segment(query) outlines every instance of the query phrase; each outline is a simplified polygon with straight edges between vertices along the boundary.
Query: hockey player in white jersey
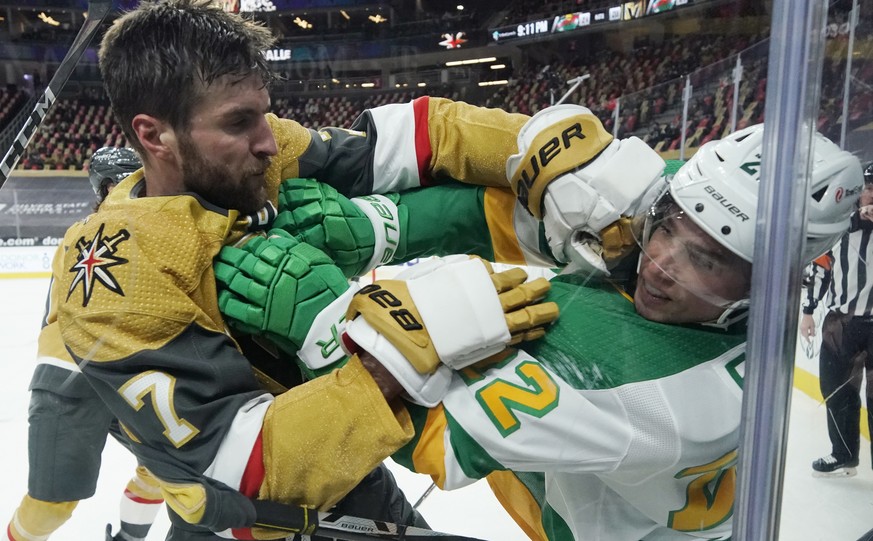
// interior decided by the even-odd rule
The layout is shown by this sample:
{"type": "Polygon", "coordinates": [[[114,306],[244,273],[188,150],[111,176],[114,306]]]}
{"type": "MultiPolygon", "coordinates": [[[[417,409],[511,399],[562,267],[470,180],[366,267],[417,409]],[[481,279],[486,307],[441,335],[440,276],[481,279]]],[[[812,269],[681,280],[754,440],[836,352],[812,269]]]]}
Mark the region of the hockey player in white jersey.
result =
{"type": "MultiPolygon", "coordinates": [[[[745,312],[749,299],[763,125],[757,125],[705,146],[675,174],[636,228],[640,249],[636,275],[629,281],[609,280],[593,286],[587,277],[564,274],[555,278],[546,300],[556,302],[562,314],[543,339],[451,373],[446,383],[444,369],[420,377],[397,368],[409,396],[421,404],[442,400],[434,407],[408,404],[417,431],[413,440],[393,457],[414,471],[430,474],[439,487],[452,490],[486,477],[500,501],[531,539],[621,541],[730,538],[746,341],[745,312]]],[[[527,254],[531,246],[521,246],[526,226],[518,219],[498,227],[495,188],[435,187],[396,196],[401,231],[395,260],[433,253],[417,237],[433,237],[434,222],[420,223],[416,216],[441,216],[440,229],[454,233],[439,246],[447,251],[473,249],[490,257],[508,253],[527,254]],[[484,238],[474,230],[485,223],[491,230],[484,238]],[[462,191],[473,192],[466,203],[462,191]]],[[[806,263],[827,250],[846,229],[861,186],[860,163],[819,134],[815,136],[808,232],[804,256],[806,263]]],[[[385,364],[398,364],[397,357],[383,352],[369,327],[376,327],[372,313],[349,321],[347,335],[385,364]]],[[[325,231],[343,221],[334,207],[329,227],[286,219],[285,228],[331,252],[337,245],[325,231]]],[[[345,205],[350,230],[358,230],[366,217],[345,205]]],[[[457,317],[457,305],[447,304],[429,317],[457,317]]],[[[332,195],[310,200],[310,206],[328,208],[332,195]]],[[[591,174],[569,173],[581,182],[591,182],[591,174]]],[[[393,291],[394,281],[376,281],[377,286],[393,291]]],[[[426,329],[439,324],[423,313],[426,329]]],[[[522,155],[534,137],[519,144],[522,155]]],[[[555,258],[543,244],[543,257],[555,258]]]]}

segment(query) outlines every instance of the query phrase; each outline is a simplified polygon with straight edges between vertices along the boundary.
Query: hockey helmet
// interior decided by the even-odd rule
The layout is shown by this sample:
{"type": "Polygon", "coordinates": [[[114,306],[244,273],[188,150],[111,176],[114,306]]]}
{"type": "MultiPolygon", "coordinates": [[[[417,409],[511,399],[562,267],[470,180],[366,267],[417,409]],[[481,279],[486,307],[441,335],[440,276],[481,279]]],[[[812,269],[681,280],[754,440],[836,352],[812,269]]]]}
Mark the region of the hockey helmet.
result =
{"type": "MultiPolygon", "coordinates": [[[[725,247],[748,262],[752,262],[753,256],[763,131],[763,124],[757,124],[736,132],[724,139],[707,143],[679,170],[669,183],[669,195],[698,226],[725,247]]],[[[840,148],[821,134],[815,133],[813,140],[810,195],[808,200],[807,235],[803,255],[803,264],[807,264],[831,248],[849,227],[850,217],[863,187],[860,161],[856,157],[840,148]]]]}
{"type": "MultiPolygon", "coordinates": [[[[688,319],[684,320],[724,327],[745,316],[754,251],[763,126],[758,124],[732,134],[725,139],[707,143],[672,176],[664,193],[648,213],[640,242],[643,252],[639,265],[649,268],[656,261],[661,274],[671,277],[672,286],[666,282],[656,285],[645,279],[642,302],[644,306],[647,292],[661,298],[653,301],[683,299],[688,306],[699,305],[692,297],[704,301],[713,320],[688,319]],[[649,245],[655,232],[663,228],[667,232],[660,236],[658,249],[649,245]],[[694,239],[700,231],[710,238],[703,244],[694,239]],[[665,257],[663,246],[670,246],[663,264],[658,256],[665,257]],[[677,284],[685,291],[665,291],[677,284]],[[689,265],[676,267],[677,257],[689,265]],[[711,307],[720,307],[720,315],[712,313],[711,307]],[[709,256],[722,250],[725,254],[709,256]]],[[[862,190],[862,172],[859,160],[850,153],[842,150],[822,135],[815,133],[813,140],[807,222],[807,236],[803,251],[803,264],[807,264],[831,248],[848,229],[851,216],[862,190]]],[[[693,317],[689,309],[681,317],[693,317]]],[[[668,309],[659,307],[661,317],[668,309]]]]}
{"type": "Polygon", "coordinates": [[[871,162],[864,168],[864,180],[865,184],[873,184],[873,162],[871,162]]]}
{"type": "Polygon", "coordinates": [[[117,147],[104,147],[97,150],[91,157],[89,168],[89,177],[93,190],[100,198],[105,197],[108,187],[116,184],[140,168],[142,164],[136,152],[129,148],[117,147]]]}

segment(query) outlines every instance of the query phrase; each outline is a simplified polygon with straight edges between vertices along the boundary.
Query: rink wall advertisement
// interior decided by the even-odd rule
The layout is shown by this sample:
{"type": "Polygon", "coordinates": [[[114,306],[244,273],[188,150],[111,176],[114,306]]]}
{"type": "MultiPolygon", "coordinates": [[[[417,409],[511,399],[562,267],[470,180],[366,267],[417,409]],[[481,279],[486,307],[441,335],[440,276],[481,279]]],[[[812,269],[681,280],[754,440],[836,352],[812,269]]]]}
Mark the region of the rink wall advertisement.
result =
{"type": "Polygon", "coordinates": [[[0,248],[0,279],[17,278],[48,278],[51,274],[51,260],[56,249],[52,246],[33,246],[29,247],[6,247],[0,248]]]}
{"type": "Polygon", "coordinates": [[[90,214],[94,201],[94,193],[86,176],[80,172],[50,171],[14,173],[0,189],[0,278],[49,277],[51,260],[67,228],[74,222],[90,214]]]}
{"type": "Polygon", "coordinates": [[[18,247],[57,246],[66,230],[72,223],[85,217],[92,212],[95,195],[86,176],[69,176],[59,172],[43,172],[55,174],[36,176],[12,175],[0,190],[0,248],[18,247]]]}

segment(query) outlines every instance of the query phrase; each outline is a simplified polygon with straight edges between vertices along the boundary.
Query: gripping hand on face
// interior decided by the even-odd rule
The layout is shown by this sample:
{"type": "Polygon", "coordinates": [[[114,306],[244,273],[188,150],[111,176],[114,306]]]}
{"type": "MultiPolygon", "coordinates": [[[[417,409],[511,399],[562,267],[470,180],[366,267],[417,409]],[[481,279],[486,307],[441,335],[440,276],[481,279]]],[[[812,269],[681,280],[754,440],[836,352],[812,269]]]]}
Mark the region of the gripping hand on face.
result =
{"type": "Polygon", "coordinates": [[[507,176],[520,202],[538,219],[542,220],[553,257],[559,262],[579,266],[582,271],[601,275],[608,274],[608,269],[633,248],[635,235],[632,229],[634,213],[646,206],[646,201],[658,193],[665,164],[657,153],[636,137],[616,141],[604,129],[598,118],[585,107],[567,104],[546,108],[532,117],[518,133],[518,152],[507,160],[507,176]]]}
{"type": "Polygon", "coordinates": [[[389,196],[376,195],[359,197],[350,199],[338,193],[333,187],[311,179],[288,179],[281,184],[279,195],[279,212],[272,226],[281,229],[297,239],[320,249],[333,259],[347,277],[361,276],[377,266],[391,261],[398,246],[400,234],[400,221],[396,204],[389,196]]]}
{"type": "Polygon", "coordinates": [[[552,302],[540,302],[550,289],[550,283],[542,278],[526,283],[527,274],[519,267],[495,274],[490,264],[480,259],[466,256],[451,256],[418,264],[393,280],[380,280],[361,289],[353,298],[347,312],[346,335],[359,347],[369,352],[390,371],[414,401],[430,406],[439,402],[447,389],[450,369],[460,369],[500,352],[508,345],[541,337],[558,315],[558,306],[552,302]]]}
{"type": "Polygon", "coordinates": [[[217,283],[219,308],[230,326],[242,332],[264,336],[287,353],[298,355],[309,369],[315,372],[341,359],[344,355],[337,340],[336,347],[325,349],[324,345],[341,332],[344,313],[352,294],[347,280],[326,254],[279,231],[271,230],[269,237],[255,236],[240,247],[227,246],[221,249],[214,263],[214,271],[217,283]]]}

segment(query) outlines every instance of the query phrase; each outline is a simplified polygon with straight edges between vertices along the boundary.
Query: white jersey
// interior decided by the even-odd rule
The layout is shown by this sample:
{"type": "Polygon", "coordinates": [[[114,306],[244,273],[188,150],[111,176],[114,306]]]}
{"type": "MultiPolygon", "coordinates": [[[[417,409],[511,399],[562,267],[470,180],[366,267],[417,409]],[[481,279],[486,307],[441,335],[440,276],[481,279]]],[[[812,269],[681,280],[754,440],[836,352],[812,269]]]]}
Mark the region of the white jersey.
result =
{"type": "Polygon", "coordinates": [[[728,332],[697,326],[666,325],[647,321],[636,314],[632,304],[617,291],[591,288],[567,282],[573,279],[558,277],[548,298],[559,303],[562,315],[544,338],[486,367],[471,368],[457,373],[442,406],[429,411],[413,409],[417,432],[415,440],[394,457],[416,471],[431,474],[442,489],[460,487],[487,476],[498,498],[532,539],[622,541],[681,539],[725,539],[730,538],[742,393],[745,329],[728,332]]]}

